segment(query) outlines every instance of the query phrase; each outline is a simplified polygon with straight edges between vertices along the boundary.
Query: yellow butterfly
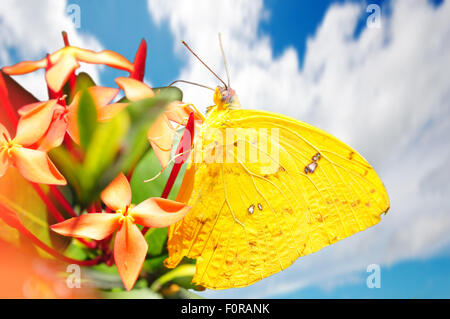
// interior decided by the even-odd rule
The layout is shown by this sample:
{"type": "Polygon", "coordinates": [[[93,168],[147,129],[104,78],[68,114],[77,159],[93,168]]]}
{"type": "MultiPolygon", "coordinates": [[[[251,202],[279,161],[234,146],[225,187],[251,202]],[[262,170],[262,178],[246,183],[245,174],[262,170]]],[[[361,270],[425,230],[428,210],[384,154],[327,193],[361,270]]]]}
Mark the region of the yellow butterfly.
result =
{"type": "Polygon", "coordinates": [[[167,267],[173,268],[185,257],[196,259],[196,272],[192,282],[211,289],[222,289],[246,286],[280,271],[291,265],[298,257],[310,254],[378,223],[381,215],[389,210],[389,199],[383,184],[370,164],[353,149],[329,134],[308,124],[283,115],[263,111],[242,109],[234,91],[225,84],[216,88],[214,96],[214,106],[209,108],[199,133],[195,138],[193,150],[177,200],[186,203],[193,208],[184,219],[170,227],[168,243],[169,257],[164,261],[167,267]]]}

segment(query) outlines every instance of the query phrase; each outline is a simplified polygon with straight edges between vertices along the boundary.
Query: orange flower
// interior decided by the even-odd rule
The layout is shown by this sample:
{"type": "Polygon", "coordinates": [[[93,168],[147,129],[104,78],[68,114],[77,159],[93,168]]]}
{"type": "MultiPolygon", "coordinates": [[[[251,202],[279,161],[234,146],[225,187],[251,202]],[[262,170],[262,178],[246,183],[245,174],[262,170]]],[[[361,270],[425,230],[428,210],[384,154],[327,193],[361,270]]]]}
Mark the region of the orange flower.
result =
{"type": "Polygon", "coordinates": [[[11,139],[9,133],[4,126],[0,123],[0,177],[3,176],[10,165],[15,166],[26,179],[35,183],[62,185],[66,185],[66,180],[57,169],[48,157],[46,152],[27,147],[35,142],[37,138],[35,131],[35,127],[23,121],[19,121],[15,138],[11,139]]]}
{"type": "Polygon", "coordinates": [[[52,230],[62,235],[76,237],[85,237],[97,240],[102,240],[109,236],[117,229],[114,245],[114,258],[120,275],[126,289],[131,290],[137,280],[148,250],[148,246],[144,237],[136,223],[147,227],[160,228],[166,227],[182,219],[191,208],[182,203],[161,198],[150,198],[135,206],[131,205],[131,199],[132,195],[129,183],[125,176],[121,173],[101,194],[102,201],[115,212],[114,214],[100,213],[85,214],[51,226],[52,230]]]}
{"type": "MultiPolygon", "coordinates": [[[[197,111],[191,108],[191,104],[184,103],[180,101],[174,101],[168,105],[166,109],[156,120],[150,128],[148,132],[148,139],[162,167],[165,168],[170,160],[171,152],[173,145],[174,137],[176,129],[171,125],[170,121],[180,124],[185,126],[191,112],[194,112],[196,120],[203,120],[197,111]]],[[[135,101],[155,96],[154,91],[144,83],[130,78],[120,77],[115,79],[115,81],[124,92],[128,100],[135,101]]]]}
{"type": "Polygon", "coordinates": [[[46,58],[36,61],[24,61],[8,67],[4,67],[3,71],[10,75],[18,75],[33,72],[41,68],[47,68],[49,62],[51,67],[46,73],[46,80],[49,88],[55,92],[59,92],[67,81],[71,74],[80,66],[79,62],[95,64],[104,64],[108,66],[132,72],[134,68],[133,64],[120,54],[109,50],[105,50],[97,52],[72,46],[67,46],[50,55],[46,58]]]}
{"type": "MultiPolygon", "coordinates": [[[[22,121],[35,128],[35,135],[40,138],[36,141],[40,150],[47,151],[60,145],[64,138],[66,131],[76,143],[79,143],[79,135],[77,115],[79,102],[81,93],[79,91],[74,97],[70,105],[66,106],[63,99],[55,99],[44,102],[35,103],[24,106],[19,111],[22,121]]],[[[98,86],[94,86],[87,89],[93,100],[97,108],[98,118],[99,121],[106,121],[110,119],[127,105],[126,103],[115,103],[109,104],[119,92],[119,89],[98,86]]]]}

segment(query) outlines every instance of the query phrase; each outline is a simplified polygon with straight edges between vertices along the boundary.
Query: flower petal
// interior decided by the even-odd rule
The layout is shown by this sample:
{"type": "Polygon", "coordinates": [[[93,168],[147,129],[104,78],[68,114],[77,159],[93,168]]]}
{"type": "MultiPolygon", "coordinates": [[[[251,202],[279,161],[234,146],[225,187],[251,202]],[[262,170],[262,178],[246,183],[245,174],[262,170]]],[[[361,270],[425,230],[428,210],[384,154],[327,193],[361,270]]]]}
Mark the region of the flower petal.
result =
{"type": "Polygon", "coordinates": [[[162,169],[166,168],[170,160],[171,155],[171,151],[163,150],[159,148],[152,142],[150,142],[150,143],[157,158],[160,164],[162,169]]]}
{"type": "Polygon", "coordinates": [[[186,125],[189,115],[193,110],[188,106],[190,105],[180,101],[174,101],[169,104],[164,112],[165,113],[169,120],[173,121],[179,124],[186,125]]]}
{"type": "Polygon", "coordinates": [[[9,166],[9,159],[6,151],[0,151],[0,178],[4,175],[9,166]]]}
{"type": "Polygon", "coordinates": [[[50,100],[45,102],[34,103],[21,109],[23,114],[18,123],[16,136],[14,140],[17,143],[23,145],[29,145],[33,144],[43,137],[49,128],[57,105],[56,100],[50,100]]]}
{"type": "Polygon", "coordinates": [[[184,217],[190,209],[190,207],[183,203],[161,198],[155,197],[153,198],[149,198],[138,205],[131,210],[131,214],[136,223],[147,227],[158,228],[163,228],[175,223],[184,217]]]}
{"type": "Polygon", "coordinates": [[[75,143],[80,144],[79,132],[78,123],[78,118],[77,107],[73,107],[69,106],[69,110],[67,114],[67,132],[71,138],[72,138],[75,143]]]}
{"type": "Polygon", "coordinates": [[[34,102],[36,103],[32,103],[25,105],[18,110],[18,114],[21,116],[25,116],[33,112],[38,112],[45,106],[47,102],[34,102]]]}
{"type": "Polygon", "coordinates": [[[11,138],[9,133],[7,129],[0,123],[0,144],[6,142],[5,136],[8,140],[11,140],[11,138]]]}
{"type": "Polygon", "coordinates": [[[52,230],[60,234],[65,236],[90,238],[96,240],[101,240],[112,234],[119,226],[120,214],[94,213],[82,215],[51,226],[52,230]]]}
{"type": "Polygon", "coordinates": [[[133,64],[134,70],[130,74],[130,78],[132,78],[141,81],[143,80],[145,72],[145,68],[147,52],[147,44],[145,40],[146,39],[142,39],[136,54],[135,57],[133,64]]]}
{"type": "Polygon", "coordinates": [[[163,112],[156,120],[152,125],[147,133],[148,139],[163,169],[166,167],[170,159],[174,139],[175,131],[165,114],[163,112]]]}
{"type": "MultiPolygon", "coordinates": [[[[106,121],[112,118],[124,108],[128,105],[127,104],[121,103],[117,103],[109,104],[117,95],[121,91],[117,88],[113,88],[97,86],[94,86],[87,89],[89,94],[92,98],[97,109],[98,117],[98,121],[106,121]]],[[[77,118],[77,113],[79,101],[81,96],[81,92],[78,92],[74,97],[71,103],[68,107],[69,110],[68,115],[68,132],[74,141],[78,143],[79,139],[79,134],[77,118]]]]}
{"type": "Polygon", "coordinates": [[[107,121],[111,119],[115,116],[126,107],[128,106],[128,103],[111,103],[113,104],[109,104],[99,107],[97,111],[98,111],[98,120],[101,122],[107,121]]]}
{"type": "Polygon", "coordinates": [[[2,69],[6,74],[13,75],[19,75],[28,73],[33,72],[41,68],[45,68],[47,64],[47,62],[45,58],[37,61],[26,61],[20,62],[14,65],[10,66],[3,67],[2,69]]]}
{"type": "Polygon", "coordinates": [[[66,180],[57,169],[48,157],[46,153],[42,151],[29,149],[22,147],[13,148],[12,154],[13,158],[13,162],[23,176],[28,180],[32,182],[44,184],[62,185],[66,185],[66,180]]]}
{"type": "Polygon", "coordinates": [[[113,51],[108,50],[104,50],[99,52],[95,52],[90,50],[78,48],[79,47],[69,47],[74,53],[76,58],[80,61],[88,63],[97,64],[104,64],[111,67],[120,69],[128,71],[133,71],[133,64],[121,55],[113,51]]]}
{"type": "Polygon", "coordinates": [[[59,92],[67,81],[72,73],[80,66],[77,60],[73,56],[68,54],[64,54],[56,63],[49,68],[45,75],[49,88],[55,92],[59,92]]]}
{"type": "Polygon", "coordinates": [[[7,207],[0,202],[0,219],[1,219],[8,225],[14,228],[19,228],[22,224],[18,216],[17,217],[17,213],[7,207]]]}
{"type": "Polygon", "coordinates": [[[129,218],[125,218],[124,221],[116,235],[114,246],[114,258],[120,276],[125,287],[128,291],[132,289],[138,277],[145,259],[148,250],[148,246],[144,237],[139,229],[135,224],[131,222],[129,218]]]}
{"type": "Polygon", "coordinates": [[[38,141],[38,149],[46,152],[52,149],[61,145],[64,139],[65,134],[67,129],[67,123],[65,119],[58,117],[52,121],[49,128],[46,133],[42,139],[38,141]]]}
{"type": "Polygon", "coordinates": [[[118,85],[124,92],[128,100],[133,101],[141,100],[141,99],[153,97],[155,95],[152,89],[144,83],[140,81],[130,78],[123,77],[119,77],[114,80],[118,85]]]}
{"type": "Polygon", "coordinates": [[[115,211],[122,209],[131,204],[132,193],[130,185],[127,179],[123,173],[120,173],[109,185],[101,194],[101,198],[104,203],[110,208],[115,211]]]}
{"type": "Polygon", "coordinates": [[[120,89],[116,88],[105,87],[99,86],[94,86],[87,89],[97,107],[103,106],[111,102],[117,95],[120,91],[120,89]]]}
{"type": "MultiPolygon", "coordinates": [[[[66,60],[65,65],[60,67],[64,70],[63,77],[65,77],[68,66],[74,66],[73,59],[78,65],[78,61],[96,64],[104,64],[108,66],[132,72],[134,68],[132,63],[128,61],[125,57],[115,52],[108,50],[97,52],[72,46],[67,46],[50,55],[50,61],[54,66],[62,60],[66,60]]],[[[3,70],[6,74],[17,75],[32,72],[40,68],[45,68],[47,65],[47,59],[45,58],[38,61],[25,61],[12,66],[4,67],[3,70]]],[[[52,71],[51,77],[53,77],[51,81],[56,80],[52,85],[62,82],[56,71],[52,71]]],[[[59,83],[58,85],[55,87],[59,87],[59,83]]]]}

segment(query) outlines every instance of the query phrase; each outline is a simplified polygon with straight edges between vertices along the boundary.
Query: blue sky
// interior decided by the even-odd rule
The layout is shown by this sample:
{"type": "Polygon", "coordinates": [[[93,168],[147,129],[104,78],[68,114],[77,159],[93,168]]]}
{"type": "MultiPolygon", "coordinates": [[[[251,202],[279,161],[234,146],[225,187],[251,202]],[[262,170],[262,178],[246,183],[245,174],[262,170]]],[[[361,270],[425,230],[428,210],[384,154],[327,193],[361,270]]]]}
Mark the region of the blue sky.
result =
{"type": "MultiPolygon", "coordinates": [[[[145,80],[156,86],[163,86],[180,77],[214,86],[215,82],[183,49],[179,41],[184,38],[213,67],[223,74],[216,38],[217,31],[223,32],[232,75],[242,102],[289,115],[321,127],[341,138],[360,151],[372,163],[384,180],[392,201],[391,212],[374,228],[313,255],[301,258],[289,269],[249,288],[205,293],[209,297],[359,298],[450,298],[450,239],[448,169],[445,161],[450,158],[448,141],[444,140],[450,118],[450,81],[440,70],[445,69],[450,51],[448,14],[450,5],[445,1],[415,0],[408,5],[386,1],[257,1],[249,8],[236,2],[223,9],[218,1],[193,9],[189,7],[178,10],[179,2],[143,1],[67,1],[78,4],[81,10],[81,28],[68,31],[74,45],[93,43],[103,48],[117,51],[132,60],[141,39],[146,38],[149,48],[145,80]],[[366,285],[366,266],[372,263],[381,264],[381,289],[369,289],[366,285]],[[380,4],[382,11],[382,28],[368,29],[365,23],[369,15],[365,10],[368,4],[380,4]],[[226,19],[216,22],[213,15],[222,12],[226,19]]],[[[0,43],[0,62],[41,56],[47,42],[42,34],[49,33],[52,39],[57,39],[59,28],[67,28],[69,19],[59,3],[58,21],[53,23],[52,28],[39,30],[32,45],[17,37],[0,43]]],[[[207,92],[184,88],[188,97],[203,109],[211,99],[207,92]]],[[[113,78],[124,73],[105,68],[99,73],[102,85],[114,85],[113,78]]],[[[19,34],[0,14],[0,28],[19,34]]],[[[11,16],[23,17],[11,2],[11,16]]]]}

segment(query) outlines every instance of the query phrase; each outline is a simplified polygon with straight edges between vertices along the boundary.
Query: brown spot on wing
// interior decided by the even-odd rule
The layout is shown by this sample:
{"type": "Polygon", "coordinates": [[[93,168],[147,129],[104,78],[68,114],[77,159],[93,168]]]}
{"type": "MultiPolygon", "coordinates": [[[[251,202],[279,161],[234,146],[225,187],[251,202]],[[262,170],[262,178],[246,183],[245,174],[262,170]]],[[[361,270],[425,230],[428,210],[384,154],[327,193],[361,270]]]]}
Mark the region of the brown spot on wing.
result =
{"type": "Polygon", "coordinates": [[[358,204],[359,206],[361,202],[359,199],[357,200],[353,202],[352,202],[351,206],[354,207],[358,206],[358,204]]]}

